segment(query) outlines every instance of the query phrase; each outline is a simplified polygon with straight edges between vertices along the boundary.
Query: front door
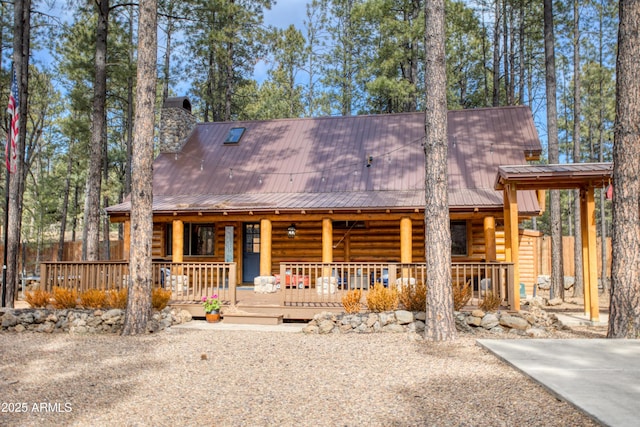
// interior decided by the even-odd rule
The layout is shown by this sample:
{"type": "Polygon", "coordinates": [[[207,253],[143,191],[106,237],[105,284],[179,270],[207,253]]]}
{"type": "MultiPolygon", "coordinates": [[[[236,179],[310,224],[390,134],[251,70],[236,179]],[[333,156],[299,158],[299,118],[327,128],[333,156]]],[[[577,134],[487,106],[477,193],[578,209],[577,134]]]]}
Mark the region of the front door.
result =
{"type": "Polygon", "coordinates": [[[253,283],[255,277],[259,276],[260,262],[260,223],[245,223],[243,229],[243,278],[243,282],[253,283]]]}

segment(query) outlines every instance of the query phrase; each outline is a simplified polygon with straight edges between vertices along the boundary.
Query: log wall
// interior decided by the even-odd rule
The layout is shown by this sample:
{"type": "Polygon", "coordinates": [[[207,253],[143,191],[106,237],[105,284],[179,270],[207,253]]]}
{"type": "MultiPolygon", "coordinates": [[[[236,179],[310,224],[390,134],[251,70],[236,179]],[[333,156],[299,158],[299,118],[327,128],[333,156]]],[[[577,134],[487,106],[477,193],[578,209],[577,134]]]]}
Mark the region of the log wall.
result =
{"type": "MultiPolygon", "coordinates": [[[[333,262],[400,262],[400,218],[397,219],[364,221],[365,227],[361,226],[362,222],[352,228],[333,227],[333,262]]],[[[322,221],[296,221],[296,237],[292,239],[287,237],[287,229],[293,222],[279,218],[272,221],[272,273],[277,273],[281,262],[322,262],[322,221]]],[[[549,274],[550,240],[537,231],[520,230],[519,246],[520,281],[525,284],[527,294],[531,294],[538,275],[549,274]]],[[[225,249],[224,228],[229,225],[234,227],[234,262],[238,263],[238,275],[242,273],[242,240],[243,222],[215,222],[216,230],[215,256],[209,257],[186,257],[191,262],[223,262],[225,249]]],[[[484,224],[482,218],[468,219],[468,256],[452,256],[452,262],[484,262],[485,258],[484,224]]],[[[424,221],[412,220],[413,237],[412,263],[424,263],[424,221]]],[[[167,223],[156,223],[154,227],[153,242],[153,258],[168,258],[166,254],[165,229],[167,223]]],[[[505,261],[505,250],[504,227],[501,223],[496,223],[496,261],[505,261]]],[[[572,237],[565,237],[565,275],[573,275],[573,252],[572,237]]],[[[610,238],[607,257],[610,263],[610,238]]]]}

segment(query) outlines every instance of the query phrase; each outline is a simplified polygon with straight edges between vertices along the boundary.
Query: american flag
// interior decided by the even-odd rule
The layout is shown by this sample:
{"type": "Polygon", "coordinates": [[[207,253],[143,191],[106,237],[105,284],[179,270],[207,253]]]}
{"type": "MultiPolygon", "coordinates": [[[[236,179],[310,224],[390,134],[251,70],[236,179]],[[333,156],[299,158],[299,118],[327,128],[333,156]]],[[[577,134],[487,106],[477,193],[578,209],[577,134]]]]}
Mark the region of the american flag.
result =
{"type": "Polygon", "coordinates": [[[6,166],[9,173],[15,173],[17,168],[17,146],[19,135],[19,103],[18,88],[15,70],[13,69],[11,87],[8,106],[7,110],[11,118],[8,135],[7,143],[5,148],[6,166]]]}

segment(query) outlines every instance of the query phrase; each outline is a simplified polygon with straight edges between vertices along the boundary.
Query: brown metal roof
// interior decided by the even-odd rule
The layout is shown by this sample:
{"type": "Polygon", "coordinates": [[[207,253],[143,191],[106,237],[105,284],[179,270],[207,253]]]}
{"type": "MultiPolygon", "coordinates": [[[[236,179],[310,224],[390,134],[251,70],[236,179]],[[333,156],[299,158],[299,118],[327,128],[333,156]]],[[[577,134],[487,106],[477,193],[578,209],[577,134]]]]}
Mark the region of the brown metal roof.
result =
{"type": "Polygon", "coordinates": [[[603,163],[584,163],[539,165],[510,165],[500,166],[495,181],[494,189],[502,190],[507,182],[516,184],[518,188],[535,189],[570,189],[590,185],[601,187],[608,185],[613,173],[613,164],[609,162],[603,163]]]}
{"type": "MultiPolygon", "coordinates": [[[[424,136],[424,113],[400,114],[206,123],[198,124],[179,154],[159,154],[154,163],[154,212],[202,210],[317,209],[374,209],[419,208],[424,207],[424,153],[421,143],[424,136]],[[238,145],[222,144],[232,127],[245,127],[246,131],[238,145]]],[[[494,181],[499,165],[525,164],[525,151],[539,152],[541,147],[529,108],[519,106],[452,111],[448,115],[449,155],[449,201],[451,209],[502,208],[502,193],[494,190],[494,181]]],[[[520,212],[535,213],[539,209],[534,195],[521,197],[520,212]]],[[[108,208],[110,213],[124,213],[130,211],[130,202],[108,208]]]]}

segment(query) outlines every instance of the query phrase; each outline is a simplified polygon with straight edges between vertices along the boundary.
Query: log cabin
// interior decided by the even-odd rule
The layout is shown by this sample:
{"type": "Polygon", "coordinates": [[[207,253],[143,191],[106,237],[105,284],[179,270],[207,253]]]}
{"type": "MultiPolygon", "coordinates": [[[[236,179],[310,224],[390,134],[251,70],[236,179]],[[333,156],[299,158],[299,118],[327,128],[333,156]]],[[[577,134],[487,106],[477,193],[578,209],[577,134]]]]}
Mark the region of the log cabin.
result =
{"type": "MultiPolygon", "coordinates": [[[[235,282],[250,285],[274,284],[273,291],[291,287],[318,288],[317,281],[338,271],[336,287],[360,280],[364,282],[384,281],[397,280],[406,273],[400,266],[425,265],[424,208],[425,198],[424,113],[412,113],[226,122],[196,123],[187,97],[168,98],[163,107],[158,152],[153,165],[153,260],[170,264],[193,263],[235,263],[235,282]]],[[[448,177],[452,262],[458,265],[505,262],[503,192],[493,189],[500,165],[520,165],[539,158],[542,149],[530,109],[526,105],[453,111],[448,112],[448,177]]],[[[539,215],[543,207],[540,191],[518,191],[518,219],[539,215]]],[[[130,200],[107,208],[111,221],[124,223],[126,254],[128,244],[130,200]]],[[[534,267],[534,261],[525,259],[521,271],[534,267]]]]}

